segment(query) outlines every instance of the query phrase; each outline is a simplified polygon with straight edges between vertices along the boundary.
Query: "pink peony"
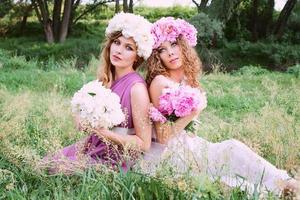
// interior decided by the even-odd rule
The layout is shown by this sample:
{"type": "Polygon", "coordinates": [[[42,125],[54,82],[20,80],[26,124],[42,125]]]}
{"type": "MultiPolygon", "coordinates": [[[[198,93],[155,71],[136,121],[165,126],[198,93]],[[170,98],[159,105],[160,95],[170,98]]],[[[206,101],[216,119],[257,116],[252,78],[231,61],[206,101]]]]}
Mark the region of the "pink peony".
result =
{"type": "Polygon", "coordinates": [[[151,106],[149,110],[149,114],[151,119],[156,122],[158,122],[165,123],[167,120],[155,107],[151,106]]]}
{"type": "Polygon", "coordinates": [[[176,117],[183,117],[189,115],[194,110],[199,108],[204,109],[206,106],[206,98],[205,94],[201,93],[199,89],[190,87],[191,86],[183,86],[183,85],[176,88],[167,88],[163,90],[162,94],[159,98],[159,110],[162,114],[166,116],[170,116],[171,114],[175,114],[176,117]]]}
{"type": "Polygon", "coordinates": [[[191,112],[197,109],[201,109],[201,110],[205,108],[207,104],[205,93],[201,93],[198,88],[194,88],[187,86],[182,85],[182,86],[163,89],[161,96],[159,98],[159,105],[158,109],[151,107],[149,111],[150,117],[153,121],[158,121],[164,123],[167,121],[176,121],[178,118],[186,116],[191,114],[191,112]]]}
{"type": "Polygon", "coordinates": [[[191,96],[184,96],[180,98],[179,98],[174,107],[176,117],[183,117],[188,115],[191,114],[191,113],[195,107],[193,106],[195,105],[194,100],[191,96]]]}
{"type": "Polygon", "coordinates": [[[163,17],[154,23],[152,27],[151,32],[154,38],[155,43],[153,47],[153,49],[155,49],[159,47],[161,43],[162,43],[166,41],[173,42],[180,36],[181,36],[187,41],[189,45],[193,47],[196,46],[197,42],[197,31],[195,27],[191,24],[181,19],[175,19],[172,17],[163,17]]]}
{"type": "Polygon", "coordinates": [[[174,101],[174,94],[172,94],[172,93],[168,91],[164,93],[159,97],[159,109],[158,107],[159,112],[160,112],[164,115],[170,115],[173,111],[174,110],[171,102],[172,102],[173,99],[174,101]]]}

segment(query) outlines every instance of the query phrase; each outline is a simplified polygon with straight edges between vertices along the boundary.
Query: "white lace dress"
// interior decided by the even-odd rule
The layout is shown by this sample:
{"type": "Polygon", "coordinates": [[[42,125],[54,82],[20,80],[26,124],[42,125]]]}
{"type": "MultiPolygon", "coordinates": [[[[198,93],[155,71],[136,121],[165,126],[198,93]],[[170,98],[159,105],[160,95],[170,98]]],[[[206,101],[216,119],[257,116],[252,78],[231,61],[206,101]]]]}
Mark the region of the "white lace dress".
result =
{"type": "Polygon", "coordinates": [[[250,193],[254,192],[256,188],[259,192],[266,191],[271,191],[278,195],[281,191],[279,182],[290,178],[286,171],[278,169],[266,160],[257,154],[244,144],[238,140],[232,139],[217,143],[212,143],[200,137],[182,131],[182,132],[170,139],[166,145],[162,145],[157,143],[153,143],[149,152],[144,154],[144,161],[142,169],[147,173],[154,175],[156,170],[161,164],[165,165],[166,163],[174,169],[178,173],[184,173],[189,169],[193,175],[195,175],[203,173],[209,176],[212,180],[219,179],[228,186],[234,187],[238,187],[250,193]]]}
{"type": "Polygon", "coordinates": [[[271,191],[278,195],[281,191],[279,182],[290,178],[286,171],[278,169],[273,165],[261,157],[240,141],[233,139],[228,140],[218,143],[211,143],[204,139],[197,136],[191,136],[184,131],[171,139],[165,146],[157,143],[153,143],[149,152],[144,154],[144,161],[143,170],[151,175],[155,174],[157,168],[161,167],[162,162],[164,166],[166,163],[174,169],[177,173],[181,174],[190,170],[193,175],[204,173],[209,176],[212,180],[220,179],[225,184],[232,187],[238,187],[251,193],[253,193],[255,189],[261,192],[264,191],[271,191]]]}

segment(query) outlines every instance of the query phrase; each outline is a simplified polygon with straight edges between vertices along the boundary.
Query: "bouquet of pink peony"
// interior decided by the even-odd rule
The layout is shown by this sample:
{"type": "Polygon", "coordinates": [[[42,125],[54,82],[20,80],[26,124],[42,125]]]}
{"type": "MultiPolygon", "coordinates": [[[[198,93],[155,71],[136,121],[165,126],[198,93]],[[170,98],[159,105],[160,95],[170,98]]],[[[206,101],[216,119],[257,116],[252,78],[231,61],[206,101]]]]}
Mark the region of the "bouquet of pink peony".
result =
{"type": "MultiPolygon", "coordinates": [[[[151,107],[149,111],[150,117],[153,121],[158,122],[164,123],[168,121],[169,122],[175,122],[178,118],[186,116],[192,113],[196,109],[204,109],[207,105],[206,93],[202,92],[197,88],[193,88],[189,86],[181,85],[179,87],[175,87],[167,88],[163,89],[161,96],[159,98],[159,108],[151,107]]],[[[194,125],[199,121],[193,120],[186,126],[185,130],[193,132],[195,130],[194,125]]]]}
{"type": "Polygon", "coordinates": [[[83,86],[79,91],[75,93],[71,101],[72,112],[79,116],[81,125],[87,128],[104,128],[108,129],[120,124],[125,120],[125,116],[121,108],[119,96],[103,86],[102,83],[97,80],[88,83],[83,86]]]}

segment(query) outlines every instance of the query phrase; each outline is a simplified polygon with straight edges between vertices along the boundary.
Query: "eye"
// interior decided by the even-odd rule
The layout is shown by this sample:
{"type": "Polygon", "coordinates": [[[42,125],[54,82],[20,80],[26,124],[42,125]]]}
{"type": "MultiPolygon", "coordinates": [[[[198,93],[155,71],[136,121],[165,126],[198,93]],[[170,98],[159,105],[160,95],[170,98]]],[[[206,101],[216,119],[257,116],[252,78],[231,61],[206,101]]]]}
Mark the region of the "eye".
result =
{"type": "Polygon", "coordinates": [[[166,51],[166,49],[164,48],[159,48],[158,51],[158,53],[162,53],[166,51]]]}
{"type": "Polygon", "coordinates": [[[129,45],[127,45],[126,48],[127,50],[132,51],[133,51],[133,48],[129,45]]]}
{"type": "Polygon", "coordinates": [[[121,42],[117,39],[116,38],[113,42],[114,44],[119,45],[120,43],[121,42]]]}
{"type": "Polygon", "coordinates": [[[172,47],[177,46],[177,42],[175,41],[176,42],[172,42],[171,45],[172,47]]]}

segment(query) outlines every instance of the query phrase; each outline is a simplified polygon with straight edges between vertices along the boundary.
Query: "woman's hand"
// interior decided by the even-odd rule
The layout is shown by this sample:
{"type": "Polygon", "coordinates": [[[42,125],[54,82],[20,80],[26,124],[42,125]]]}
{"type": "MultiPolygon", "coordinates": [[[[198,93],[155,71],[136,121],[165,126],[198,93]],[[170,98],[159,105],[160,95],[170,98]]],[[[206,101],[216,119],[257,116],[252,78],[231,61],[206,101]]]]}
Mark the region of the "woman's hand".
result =
{"type": "Polygon", "coordinates": [[[172,124],[168,122],[165,123],[157,125],[156,129],[157,131],[156,130],[157,138],[158,142],[162,144],[166,144],[171,137],[175,135],[176,134],[172,131],[174,131],[172,127],[172,124]]]}
{"type": "MultiPolygon", "coordinates": [[[[195,116],[195,117],[199,115],[202,111],[203,110],[207,107],[207,98],[206,97],[201,100],[204,101],[200,103],[198,107],[194,110],[192,111],[191,115],[195,116]]],[[[205,94],[204,94],[205,96],[207,95],[205,94]]]]}
{"type": "Polygon", "coordinates": [[[96,129],[91,129],[91,132],[95,133],[99,138],[106,138],[107,136],[111,131],[107,129],[103,128],[100,128],[96,129]]]}
{"type": "Polygon", "coordinates": [[[74,116],[75,126],[77,130],[86,132],[87,130],[88,129],[84,126],[83,125],[80,120],[80,119],[79,115],[76,115],[74,116]]]}
{"type": "MultiPolygon", "coordinates": [[[[190,116],[193,118],[197,118],[200,113],[202,112],[203,108],[199,107],[195,109],[191,112],[190,116]]],[[[187,117],[189,117],[188,115],[187,117]]]]}

